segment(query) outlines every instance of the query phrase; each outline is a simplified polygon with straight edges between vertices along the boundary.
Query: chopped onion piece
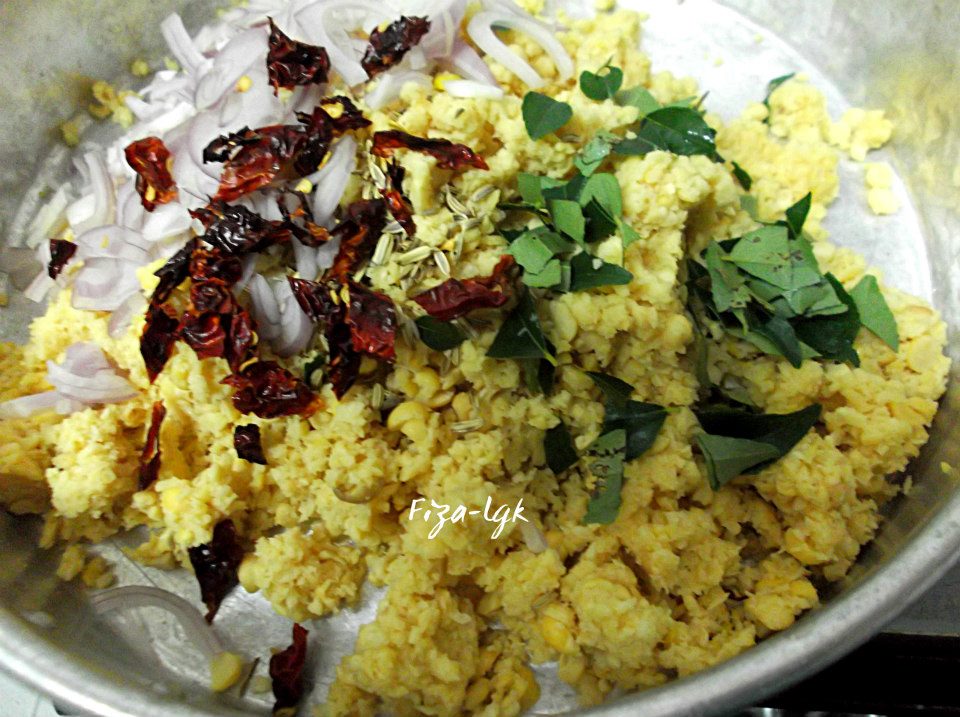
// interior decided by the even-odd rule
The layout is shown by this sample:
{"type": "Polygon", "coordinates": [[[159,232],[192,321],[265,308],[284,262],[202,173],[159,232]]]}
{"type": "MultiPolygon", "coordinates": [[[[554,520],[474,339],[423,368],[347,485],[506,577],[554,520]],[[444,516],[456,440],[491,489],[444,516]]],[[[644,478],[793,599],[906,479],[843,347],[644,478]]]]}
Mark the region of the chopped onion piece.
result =
{"type": "Polygon", "coordinates": [[[213,106],[229,91],[233,88],[249,67],[255,63],[264,63],[268,47],[266,34],[260,28],[254,28],[236,35],[222,48],[214,59],[211,69],[205,73],[198,83],[195,96],[195,104],[198,109],[203,110],[213,106]]]}
{"type": "Polygon", "coordinates": [[[541,553],[549,549],[549,545],[544,534],[540,528],[536,523],[528,521],[520,521],[519,526],[520,532],[528,549],[535,554],[541,553]]]}
{"type": "Polygon", "coordinates": [[[506,46],[495,34],[492,27],[496,25],[519,31],[527,35],[541,46],[554,62],[560,81],[569,78],[573,73],[573,61],[550,29],[530,16],[519,14],[519,9],[517,13],[501,11],[485,11],[478,13],[471,18],[467,30],[470,37],[486,54],[499,62],[531,88],[535,89],[544,85],[546,80],[537,73],[532,66],[506,46]]]}
{"type": "Polygon", "coordinates": [[[429,88],[432,83],[431,78],[424,73],[411,70],[397,72],[393,71],[387,72],[379,76],[373,89],[364,96],[364,100],[370,109],[379,110],[397,98],[406,84],[412,82],[429,88]]]}
{"type": "Polygon", "coordinates": [[[44,266],[23,292],[25,298],[36,303],[42,302],[46,297],[48,293],[57,283],[50,277],[46,266],[44,266]]]}
{"type": "Polygon", "coordinates": [[[79,309],[112,311],[116,309],[134,293],[140,291],[140,284],[136,274],[137,265],[121,259],[101,257],[95,257],[85,261],[84,265],[77,273],[71,298],[72,307],[79,309]]]}
{"type": "Polygon", "coordinates": [[[298,240],[294,238],[291,242],[295,259],[296,269],[300,277],[309,280],[315,280],[318,272],[317,263],[317,254],[318,248],[310,247],[303,244],[298,240]]]}
{"type": "Polygon", "coordinates": [[[269,283],[261,274],[255,273],[251,278],[248,287],[248,292],[250,296],[252,313],[258,327],[258,332],[263,339],[271,341],[280,335],[280,323],[281,317],[280,308],[273,290],[269,283]]]}
{"type": "Polygon", "coordinates": [[[149,215],[143,225],[142,236],[146,242],[157,242],[183,234],[191,229],[193,220],[186,208],[178,203],[173,202],[157,206],[149,215]]]}
{"type": "Polygon", "coordinates": [[[89,188],[85,188],[85,194],[87,189],[92,190],[94,205],[92,213],[83,220],[77,223],[71,221],[71,225],[75,232],[79,234],[92,228],[109,224],[114,220],[115,196],[113,181],[108,171],[103,155],[99,153],[89,152],[83,158],[89,188]]]}
{"type": "Polygon", "coordinates": [[[58,403],[63,400],[62,396],[54,390],[25,396],[0,402],[0,419],[25,418],[46,411],[55,409],[58,403]]]}
{"type": "Polygon", "coordinates": [[[320,225],[328,226],[335,210],[339,205],[351,174],[356,166],[357,141],[351,136],[346,134],[333,146],[329,160],[319,171],[311,175],[311,181],[317,187],[313,200],[313,209],[315,221],[320,225]]]}
{"type": "Polygon", "coordinates": [[[67,186],[63,185],[41,206],[27,228],[27,246],[32,247],[45,243],[52,236],[56,235],[65,227],[66,219],[65,213],[70,200],[67,186]]]}
{"type": "Polygon", "coordinates": [[[455,37],[453,49],[445,63],[454,70],[466,78],[495,86],[499,86],[489,67],[480,55],[466,42],[461,37],[455,37]]]}
{"type": "Polygon", "coordinates": [[[274,284],[274,291],[281,311],[280,335],[272,344],[280,357],[287,357],[301,353],[305,350],[313,334],[314,324],[303,310],[295,296],[285,276],[279,281],[274,284]]]}
{"type": "Polygon", "coordinates": [[[149,255],[147,251],[149,246],[140,234],[120,226],[114,225],[108,225],[95,228],[83,233],[76,238],[77,249],[76,258],[84,260],[102,257],[106,258],[121,259],[141,265],[149,262],[149,255]]]}
{"type": "Polygon", "coordinates": [[[197,608],[184,599],[168,591],[149,586],[124,586],[99,592],[90,598],[90,604],[97,613],[102,615],[113,611],[146,607],[154,607],[166,610],[178,620],[186,633],[204,653],[206,657],[211,658],[224,651],[223,645],[216,634],[197,608]]]}
{"type": "Polygon", "coordinates": [[[346,33],[359,29],[369,30],[379,24],[380,20],[389,19],[384,14],[392,12],[386,5],[366,0],[323,0],[306,6],[296,14],[296,20],[305,33],[309,43],[326,48],[332,67],[350,87],[366,82],[368,77],[360,62],[360,55],[352,45],[346,33]],[[339,14],[349,14],[349,18],[345,20],[335,17],[339,14]]]}
{"type": "Polygon", "coordinates": [[[444,91],[454,97],[471,98],[478,98],[496,100],[504,99],[504,91],[499,87],[472,80],[446,80],[443,85],[444,91]]]}
{"type": "Polygon", "coordinates": [[[145,308],[146,302],[143,296],[138,292],[133,294],[120,305],[111,315],[108,325],[108,335],[112,338],[116,339],[123,335],[131,324],[133,317],[145,308]]]}
{"type": "Polygon", "coordinates": [[[160,25],[160,31],[172,54],[177,61],[187,73],[194,74],[208,61],[197,48],[186,29],[180,16],[176,13],[171,13],[160,25]]]}

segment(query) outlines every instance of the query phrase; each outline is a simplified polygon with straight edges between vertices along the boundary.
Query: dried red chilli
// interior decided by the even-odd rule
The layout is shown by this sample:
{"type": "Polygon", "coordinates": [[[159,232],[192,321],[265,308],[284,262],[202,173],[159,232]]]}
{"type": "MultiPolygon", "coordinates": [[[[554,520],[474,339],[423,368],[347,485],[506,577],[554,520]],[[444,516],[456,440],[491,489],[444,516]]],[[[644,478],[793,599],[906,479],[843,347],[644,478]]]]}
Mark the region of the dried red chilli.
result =
{"type": "Polygon", "coordinates": [[[409,50],[418,43],[429,30],[431,23],[424,17],[410,17],[402,16],[382,30],[377,29],[371,30],[368,46],[360,63],[370,78],[398,64],[409,50]]]}
{"type": "Polygon", "coordinates": [[[62,271],[65,266],[74,255],[77,250],[77,245],[70,241],[59,239],[50,239],[49,243],[51,258],[47,266],[47,273],[51,279],[56,279],[62,271]]]}
{"type": "Polygon", "coordinates": [[[278,199],[279,209],[284,218],[283,226],[304,245],[314,247],[320,246],[330,240],[331,236],[327,229],[315,223],[313,213],[306,195],[302,192],[290,190],[282,190],[278,199]],[[285,196],[293,196],[299,204],[292,211],[285,202],[285,196]]]}
{"type": "Polygon", "coordinates": [[[152,136],[131,143],[125,148],[124,152],[127,163],[137,174],[136,185],[143,207],[148,211],[152,211],[157,205],[171,202],[177,195],[177,188],[170,170],[171,154],[160,138],[152,136]]]}
{"type": "Polygon", "coordinates": [[[184,312],[179,329],[180,338],[193,349],[199,358],[225,358],[234,372],[252,356],[256,342],[255,325],[248,311],[240,306],[226,285],[217,280],[195,281],[191,288],[191,306],[184,312]]]}
{"type": "Polygon", "coordinates": [[[237,256],[229,255],[215,248],[208,249],[204,247],[198,246],[191,253],[188,270],[190,278],[196,281],[208,281],[212,280],[220,282],[228,286],[232,286],[241,278],[243,271],[243,264],[237,256]]]}
{"type": "Polygon", "coordinates": [[[321,99],[319,105],[323,111],[323,115],[319,116],[316,107],[313,114],[297,113],[298,119],[303,123],[308,124],[322,122],[329,124],[337,136],[351,130],[360,129],[370,126],[372,122],[363,116],[362,111],[346,96],[340,95],[321,99]],[[332,113],[325,108],[332,108],[336,107],[340,108],[332,113]]]}
{"type": "Polygon", "coordinates": [[[379,131],[374,134],[372,153],[379,157],[391,157],[397,149],[403,148],[422,153],[429,154],[437,159],[437,168],[454,169],[469,167],[486,170],[488,166],[484,160],[471,149],[461,144],[457,144],[445,139],[430,139],[418,137],[398,130],[379,131]]]}
{"type": "Polygon", "coordinates": [[[161,425],[166,414],[166,409],[161,401],[157,401],[152,405],[151,421],[140,459],[138,481],[138,490],[144,490],[154,483],[158,477],[161,459],[160,436],[161,425]]]}
{"type": "Polygon", "coordinates": [[[323,283],[300,279],[290,278],[289,280],[294,294],[305,313],[315,322],[322,324],[328,347],[327,365],[325,373],[337,398],[342,398],[358,378],[361,359],[361,353],[354,348],[353,331],[346,321],[347,308],[339,299],[339,285],[331,283],[323,283]]]}
{"type": "Polygon", "coordinates": [[[222,203],[215,203],[205,208],[192,212],[192,216],[200,220],[207,228],[201,239],[214,248],[226,254],[239,256],[262,251],[271,246],[288,242],[291,235],[290,229],[283,221],[267,220],[258,214],[240,205],[226,205],[222,203]]]}
{"type": "Polygon", "coordinates": [[[421,306],[430,316],[443,321],[447,321],[464,316],[471,311],[482,308],[494,308],[502,306],[510,299],[515,262],[511,255],[503,255],[490,276],[472,279],[449,279],[435,287],[411,298],[421,306]]]}
{"type": "Polygon", "coordinates": [[[336,290],[333,286],[309,280],[292,277],[287,277],[295,297],[303,311],[315,322],[321,323],[334,322],[338,319],[338,314],[342,309],[336,296],[336,290]]]}
{"type": "Polygon", "coordinates": [[[173,350],[173,346],[179,335],[179,328],[180,322],[173,308],[166,304],[158,303],[151,303],[147,308],[144,328],[140,338],[140,350],[150,382],[152,383],[163,369],[173,350]]]}
{"type": "Polygon", "coordinates": [[[151,297],[151,304],[158,304],[167,300],[174,290],[188,278],[192,254],[197,246],[197,239],[191,239],[161,267],[153,273],[158,277],[159,281],[151,297]]]}
{"type": "Polygon", "coordinates": [[[297,85],[320,84],[327,82],[330,65],[329,56],[324,48],[293,40],[277,28],[272,18],[268,18],[270,31],[266,61],[269,80],[277,95],[279,88],[293,89],[297,85]]]}
{"type": "Polygon", "coordinates": [[[319,400],[304,382],[296,377],[273,361],[254,361],[221,381],[235,388],[232,400],[235,407],[241,413],[252,414],[262,418],[274,418],[280,416],[295,415],[310,416],[319,406],[319,400]]]}
{"type": "Polygon", "coordinates": [[[330,325],[325,335],[329,349],[326,376],[331,384],[332,390],[338,399],[342,398],[357,380],[361,362],[361,354],[354,349],[351,329],[344,321],[330,325]]]}
{"type": "Polygon", "coordinates": [[[214,139],[203,151],[203,162],[220,162],[224,164],[221,174],[219,189],[212,201],[230,201],[278,180],[307,175],[317,170],[326,156],[332,140],[347,130],[370,124],[345,96],[324,99],[311,113],[297,113],[299,125],[274,125],[252,130],[248,128],[214,139]],[[333,117],[324,107],[340,106],[339,116],[333,117]]]}
{"type": "Polygon", "coordinates": [[[413,211],[410,201],[402,192],[402,183],[406,170],[393,159],[388,166],[387,170],[388,186],[379,190],[387,204],[390,212],[404,230],[408,237],[412,237],[416,232],[416,227],[413,217],[413,211]]]}
{"type": "Polygon", "coordinates": [[[249,462],[263,465],[267,464],[262,447],[260,427],[255,424],[247,424],[249,425],[236,426],[234,430],[234,446],[238,457],[249,462]]]}
{"type": "Polygon", "coordinates": [[[295,709],[301,700],[304,688],[302,674],[307,654],[307,643],[308,631],[296,622],[292,629],[292,642],[289,647],[271,656],[269,663],[269,671],[275,702],[272,710],[273,714],[295,709]]]}
{"type": "Polygon", "coordinates": [[[386,223],[386,203],[381,199],[355,201],[346,208],[343,219],[331,232],[331,236],[339,238],[341,243],[336,258],[326,275],[346,284],[354,269],[371,253],[386,223]]]}
{"type": "Polygon", "coordinates": [[[243,548],[239,543],[235,525],[231,519],[225,519],[215,525],[210,542],[188,548],[188,555],[200,587],[201,597],[207,608],[206,619],[208,623],[212,622],[224,598],[238,583],[238,569],[244,555],[243,548]]]}
{"type": "Polygon", "coordinates": [[[350,329],[352,346],[354,350],[383,360],[392,362],[395,358],[395,340],[397,328],[397,318],[396,309],[392,300],[384,294],[374,291],[356,283],[350,283],[349,288],[349,301],[345,320],[350,329]]]}

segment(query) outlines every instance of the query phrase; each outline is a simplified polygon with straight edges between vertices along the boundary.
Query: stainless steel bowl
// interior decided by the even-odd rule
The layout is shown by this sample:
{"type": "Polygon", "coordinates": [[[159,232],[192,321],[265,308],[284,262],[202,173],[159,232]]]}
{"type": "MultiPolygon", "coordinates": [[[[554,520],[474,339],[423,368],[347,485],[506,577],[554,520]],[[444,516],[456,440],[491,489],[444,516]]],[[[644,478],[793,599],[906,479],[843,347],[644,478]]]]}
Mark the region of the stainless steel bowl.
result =
{"type": "MultiPolygon", "coordinates": [[[[910,468],[915,490],[888,507],[886,522],[849,577],[795,627],[710,670],[640,694],[628,695],[592,711],[597,714],[643,714],[649,717],[724,713],[759,699],[825,666],[872,635],[948,569],[960,546],[960,493],[940,462],[960,466],[960,402],[957,377],[960,358],[960,135],[955,108],[960,94],[960,57],[953,34],[960,23],[960,7],[953,1],[732,0],[728,2],[634,0],[652,14],[644,39],[658,66],[694,74],[711,93],[709,104],[728,115],[746,100],[758,98],[766,79],[791,69],[807,69],[825,92],[835,114],[846,103],[886,108],[899,125],[886,155],[903,179],[907,204],[895,219],[879,220],[862,211],[862,181],[856,169],[843,169],[844,195],[828,224],[838,242],[858,248],[899,287],[930,298],[950,323],[949,351],[955,362],[951,384],[922,457],[910,468]]],[[[179,717],[265,714],[268,701],[211,696],[203,687],[196,656],[176,651],[188,641],[161,618],[105,623],[94,618],[82,593],[54,578],[57,555],[36,549],[37,522],[0,514],[0,604],[0,667],[78,710],[109,716],[175,715],[179,717]]],[[[69,167],[68,153],[58,144],[56,125],[76,111],[92,76],[131,82],[125,71],[133,57],[162,57],[158,22],[176,8],[194,28],[214,13],[210,4],[179,0],[115,3],[69,0],[4,0],[0,5],[0,230],[3,239],[0,268],[21,280],[35,270],[16,247],[43,185],[61,180],[69,167]]],[[[287,640],[288,622],[272,617],[262,600],[239,595],[221,613],[227,641],[253,656],[287,640]]],[[[328,674],[339,655],[349,650],[357,624],[372,617],[372,599],[361,610],[315,625],[321,646],[315,673],[328,674]]],[[[191,578],[132,566],[114,542],[103,548],[118,564],[122,581],[155,583],[193,597],[191,578]]],[[[17,295],[0,314],[0,337],[25,339],[27,320],[37,309],[17,295]]],[[[544,695],[536,711],[556,711],[570,706],[569,695],[544,671],[544,695]]]]}

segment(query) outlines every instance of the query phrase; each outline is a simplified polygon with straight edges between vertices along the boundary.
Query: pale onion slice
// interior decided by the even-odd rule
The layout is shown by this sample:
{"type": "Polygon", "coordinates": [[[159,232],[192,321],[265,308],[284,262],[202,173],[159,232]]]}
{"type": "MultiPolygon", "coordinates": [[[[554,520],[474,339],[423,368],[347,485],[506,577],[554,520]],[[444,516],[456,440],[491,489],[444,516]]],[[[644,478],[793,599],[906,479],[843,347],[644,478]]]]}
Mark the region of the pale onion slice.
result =
{"type": "Polygon", "coordinates": [[[503,99],[504,93],[500,87],[472,80],[448,80],[443,83],[443,90],[454,97],[499,100],[503,99]]]}
{"type": "Polygon", "coordinates": [[[274,290],[280,309],[281,316],[280,325],[280,336],[272,342],[278,356],[287,357],[299,354],[305,350],[313,335],[314,324],[303,310],[293,293],[292,288],[285,276],[274,284],[274,290]]]}
{"type": "Polygon", "coordinates": [[[509,11],[483,11],[473,16],[468,24],[467,32],[476,45],[489,56],[496,60],[533,90],[542,86],[547,82],[526,61],[511,50],[497,37],[492,28],[496,25],[522,32],[539,44],[554,62],[560,81],[569,78],[573,73],[573,62],[569,55],[555,36],[552,30],[532,17],[509,11]]]}
{"type": "Polygon", "coordinates": [[[247,288],[251,302],[251,310],[258,327],[258,333],[263,339],[271,341],[280,335],[280,308],[273,290],[268,281],[260,273],[254,273],[247,288]]]}
{"type": "Polygon", "coordinates": [[[160,608],[170,613],[179,621],[186,635],[202,650],[206,657],[211,658],[222,652],[224,648],[218,637],[197,608],[184,599],[168,591],[149,586],[125,586],[110,589],[94,594],[89,601],[92,608],[100,615],[115,611],[147,607],[160,608]]]}
{"type": "Polygon", "coordinates": [[[203,151],[210,142],[223,134],[218,114],[213,111],[197,113],[190,122],[183,148],[189,155],[189,159],[207,175],[218,181],[222,170],[222,163],[207,163],[203,161],[203,151]]]}
{"type": "Polygon", "coordinates": [[[173,202],[157,206],[147,217],[142,228],[142,237],[145,242],[151,243],[158,242],[182,235],[190,230],[193,220],[187,209],[181,204],[177,202],[173,202]]]}
{"type": "Polygon", "coordinates": [[[75,241],[77,245],[76,258],[86,260],[103,257],[124,260],[141,266],[149,262],[148,245],[140,234],[129,229],[116,225],[109,225],[92,229],[78,236],[75,241]]]}
{"type": "Polygon", "coordinates": [[[443,63],[449,68],[468,79],[498,87],[499,86],[489,67],[480,55],[466,42],[461,37],[455,37],[454,45],[450,55],[443,63]]]}
{"type": "Polygon", "coordinates": [[[238,81],[254,63],[264,63],[268,49],[267,34],[259,27],[242,32],[234,37],[218,52],[209,71],[204,74],[197,84],[195,96],[195,105],[198,110],[208,109],[220,101],[227,92],[234,89],[238,81]]]}
{"type": "Polygon", "coordinates": [[[127,299],[112,313],[107,327],[109,337],[116,339],[123,335],[131,325],[133,317],[143,311],[146,305],[146,299],[138,292],[133,294],[127,299]]]}
{"type": "Polygon", "coordinates": [[[94,152],[90,152],[83,156],[83,166],[85,170],[85,180],[89,186],[84,188],[83,194],[92,194],[94,206],[91,214],[78,223],[71,222],[72,229],[78,234],[95,227],[113,223],[115,216],[115,191],[113,181],[108,171],[103,154],[94,152]]]}
{"type": "Polygon", "coordinates": [[[160,23],[160,31],[169,48],[171,53],[184,70],[191,74],[196,74],[208,61],[198,49],[187,31],[181,18],[178,13],[173,13],[160,23]]]}
{"type": "Polygon", "coordinates": [[[94,213],[96,204],[96,199],[93,194],[86,194],[81,196],[69,204],[66,209],[65,214],[68,224],[72,227],[77,227],[82,225],[90,220],[94,213]]]}
{"type": "MultiPolygon", "coordinates": [[[[220,105],[219,121],[222,133],[239,130],[244,127],[256,128],[282,122],[288,109],[274,93],[269,83],[265,65],[261,66],[251,66],[247,73],[251,80],[251,86],[247,91],[229,93],[220,105]]],[[[208,142],[216,137],[214,136],[207,139],[208,142]]]]}
{"type": "Polygon", "coordinates": [[[314,219],[318,224],[329,227],[335,210],[339,205],[350,177],[356,166],[357,141],[351,136],[346,134],[333,145],[329,159],[323,167],[310,178],[316,188],[313,199],[313,207],[314,219]]]}
{"type": "Polygon", "coordinates": [[[24,290],[23,294],[25,298],[36,303],[40,303],[45,300],[48,293],[57,283],[50,277],[46,266],[45,265],[24,290]]]}
{"type": "Polygon", "coordinates": [[[98,257],[86,260],[83,267],[77,272],[71,297],[71,305],[76,309],[111,311],[115,310],[134,293],[140,291],[140,283],[136,276],[137,265],[121,259],[98,257]]]}
{"type": "Polygon", "coordinates": [[[318,272],[330,268],[333,264],[337,255],[341,241],[339,237],[336,237],[318,247],[316,257],[318,272]]]}
{"type": "Polygon", "coordinates": [[[128,180],[121,185],[117,192],[117,209],[116,224],[136,232],[141,230],[147,213],[143,207],[141,199],[136,189],[134,180],[128,180]]]}
{"type": "Polygon", "coordinates": [[[91,342],[77,342],[66,347],[64,360],[61,365],[66,370],[81,377],[90,377],[102,370],[111,369],[111,364],[99,346],[91,342]]]}
{"type": "Polygon", "coordinates": [[[376,83],[373,88],[364,95],[364,100],[371,110],[379,110],[398,98],[404,86],[411,82],[428,88],[433,84],[429,75],[413,70],[395,70],[381,74],[376,79],[376,83]]]}
{"type": "Polygon", "coordinates": [[[18,398],[13,398],[0,404],[0,419],[17,418],[28,418],[47,411],[56,411],[61,414],[70,412],[58,410],[63,403],[76,403],[65,398],[57,391],[46,391],[42,393],[36,393],[18,398]]]}
{"type": "Polygon", "coordinates": [[[295,238],[291,242],[295,260],[296,270],[300,277],[309,280],[315,280],[318,272],[317,263],[317,248],[307,246],[295,238]]]}
{"type": "Polygon", "coordinates": [[[74,400],[89,404],[108,403],[115,403],[124,401],[134,397],[138,392],[128,381],[117,375],[110,369],[101,370],[89,377],[79,377],[51,361],[47,361],[47,379],[61,395],[74,400]]]}
{"type": "Polygon", "coordinates": [[[62,185],[39,209],[29,224],[27,230],[26,244],[30,247],[34,247],[46,242],[49,237],[57,235],[66,225],[66,210],[71,201],[67,185],[62,185]]]}
{"type": "Polygon", "coordinates": [[[538,525],[534,522],[521,520],[519,523],[519,529],[527,548],[534,554],[538,554],[546,551],[549,547],[545,535],[538,525]]]}
{"type": "Polygon", "coordinates": [[[243,258],[243,268],[241,277],[234,286],[233,290],[234,296],[239,296],[247,287],[255,271],[259,254],[250,254],[243,258]]]}
{"type": "Polygon", "coordinates": [[[346,33],[360,29],[368,31],[385,19],[397,19],[384,17],[390,11],[386,5],[368,0],[323,0],[306,6],[297,12],[296,19],[310,43],[324,47],[329,55],[331,66],[349,86],[356,86],[366,81],[368,77],[360,62],[360,57],[346,33]],[[338,18],[337,14],[348,15],[346,19],[338,18]]]}

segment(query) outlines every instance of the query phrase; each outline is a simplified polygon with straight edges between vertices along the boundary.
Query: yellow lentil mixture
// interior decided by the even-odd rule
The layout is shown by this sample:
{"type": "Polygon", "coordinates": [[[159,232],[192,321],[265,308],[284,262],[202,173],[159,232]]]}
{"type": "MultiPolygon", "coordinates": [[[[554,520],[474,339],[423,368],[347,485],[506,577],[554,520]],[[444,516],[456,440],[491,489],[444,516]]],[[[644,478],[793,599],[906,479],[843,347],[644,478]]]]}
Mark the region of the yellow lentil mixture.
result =
{"type": "MultiPolygon", "coordinates": [[[[181,343],[154,385],[148,382],[138,345],[142,316],[119,338],[109,338],[107,313],[74,310],[67,289],[54,296],[24,345],[0,344],[0,401],[46,390],[44,365],[77,341],[95,341],[141,391],[134,400],[60,415],[0,421],[0,499],[10,511],[43,516],[43,546],[77,546],[145,525],[149,536],[131,555],[148,566],[190,569],[187,548],[210,540],[213,525],[229,517],[252,547],[239,570],[243,590],[260,591],[280,614],[298,621],[324,617],[356,602],[365,579],[388,588],[374,621],[360,628],[354,652],[340,663],[323,715],[518,714],[538,701],[539,688],[529,665],[553,660],[586,705],[601,702],[611,690],[651,687],[733,657],[818,605],[817,583],[842,579],[879,526],[881,506],[900,490],[894,477],[922,447],[946,382],[945,325],[928,303],[881,284],[900,333],[897,353],[865,329],[856,338],[862,365],[806,360],[799,368],[728,336],[712,345],[708,370],[713,381],[735,380],[765,412],[786,413],[818,401],[824,408],[821,424],[771,467],[712,490],[695,444],[693,330],[685,305],[682,262],[712,240],[739,236],[754,227],[728,164],[658,151],[614,160],[626,220],[641,237],[625,250],[615,235],[597,253],[633,273],[632,283],[561,295],[542,305],[541,319],[560,361],[552,396],[529,396],[516,363],[484,356],[497,330],[492,322],[450,355],[398,338],[396,364],[379,388],[363,379],[338,401],[326,385],[316,414],[267,420],[242,415],[232,406],[223,359],[202,360],[181,343]],[[598,435],[604,414],[599,392],[581,369],[605,371],[634,385],[636,398],[673,407],[651,450],[626,465],[619,516],[610,526],[581,523],[593,481],[582,466],[557,477],[546,466],[542,436],[562,416],[581,451],[598,435]],[[491,540],[491,525],[479,519],[447,526],[430,540],[430,523],[407,516],[417,497],[451,505],[524,504],[524,514],[544,535],[547,548],[534,553],[517,522],[491,540]],[[138,464],[153,401],[166,404],[159,480],[138,492],[138,464]],[[233,427],[249,423],[260,425],[267,466],[241,461],[233,450],[233,427]],[[387,393],[401,402],[383,421],[374,399],[387,393]]],[[[507,96],[503,101],[463,99],[412,84],[384,111],[365,111],[375,130],[396,128],[466,144],[487,160],[489,171],[442,172],[428,155],[401,153],[421,244],[445,252],[462,232],[462,254],[451,270],[455,277],[488,275],[505,248],[494,222],[496,204],[514,194],[518,171],[564,176],[584,141],[601,129],[621,131],[636,120],[637,109],[586,99],[572,80],[540,90],[573,106],[573,117],[560,135],[531,141],[520,114],[524,88],[511,73],[490,63],[507,96]],[[452,193],[478,221],[456,229],[448,199],[452,193]]],[[[728,125],[709,113],[719,152],[751,173],[760,218],[771,222],[810,190],[813,202],[806,228],[822,268],[850,287],[871,270],[860,256],[829,241],[821,222],[839,190],[837,167],[841,150],[860,160],[890,137],[892,127],[880,111],[851,110],[834,123],[818,90],[796,77],[774,91],[768,108],[756,101],[728,125]]],[[[608,63],[624,69],[624,87],[644,85],[664,104],[699,93],[694,81],[654,71],[639,48],[640,16],[613,10],[572,22],[560,38],[581,72],[608,63]]],[[[403,289],[404,264],[394,258],[367,270],[373,287],[391,297],[409,318],[423,313],[408,296],[440,282],[444,276],[430,265],[403,289]]],[[[60,577],[82,576],[94,588],[110,582],[101,566],[68,547],[60,577]]],[[[555,68],[538,46],[514,35],[509,44],[547,78],[555,68]]],[[[872,165],[866,179],[877,190],[890,186],[882,166],[872,165]]],[[[363,179],[357,173],[343,201],[359,198],[363,179]]]]}

